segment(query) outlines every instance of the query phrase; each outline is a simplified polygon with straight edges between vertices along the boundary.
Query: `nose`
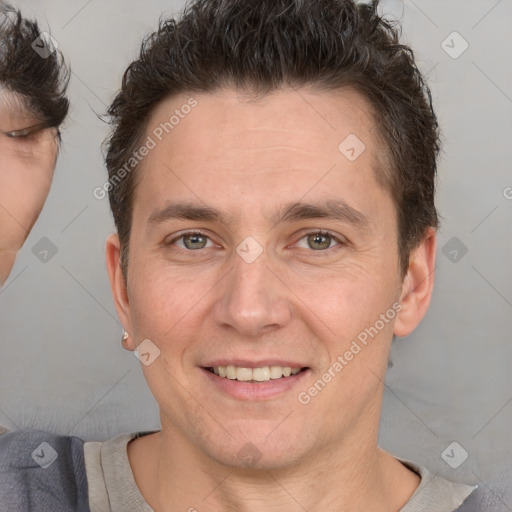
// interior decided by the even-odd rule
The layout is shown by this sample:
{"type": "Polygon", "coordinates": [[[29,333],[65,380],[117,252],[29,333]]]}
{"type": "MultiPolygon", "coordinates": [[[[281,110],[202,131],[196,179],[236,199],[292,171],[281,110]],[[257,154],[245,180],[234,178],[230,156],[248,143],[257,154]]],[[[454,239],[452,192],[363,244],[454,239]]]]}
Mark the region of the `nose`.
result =
{"type": "Polygon", "coordinates": [[[277,271],[271,268],[266,253],[264,252],[250,263],[246,261],[237,253],[233,253],[233,265],[223,281],[222,295],[215,306],[215,319],[217,324],[223,328],[230,327],[245,337],[257,337],[282,327],[290,321],[291,315],[290,305],[287,297],[290,291],[277,276],[277,271]]]}

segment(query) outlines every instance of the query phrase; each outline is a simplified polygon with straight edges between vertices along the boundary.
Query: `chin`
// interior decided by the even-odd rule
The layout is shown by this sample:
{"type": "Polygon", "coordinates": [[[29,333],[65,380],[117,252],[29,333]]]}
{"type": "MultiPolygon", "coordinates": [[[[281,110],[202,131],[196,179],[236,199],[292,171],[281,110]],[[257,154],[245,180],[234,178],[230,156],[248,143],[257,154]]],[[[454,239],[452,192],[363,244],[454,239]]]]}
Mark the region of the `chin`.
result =
{"type": "Polygon", "coordinates": [[[246,470],[249,472],[266,471],[283,469],[297,465],[299,458],[296,451],[292,447],[289,452],[277,454],[265,449],[260,449],[250,441],[246,441],[240,448],[233,452],[227,452],[223,449],[222,453],[210,454],[216,461],[225,466],[239,470],[246,470]]]}
{"type": "Polygon", "coordinates": [[[267,428],[262,433],[261,429],[247,428],[240,435],[226,436],[223,441],[218,442],[210,439],[209,446],[200,447],[204,452],[221,464],[234,468],[252,470],[274,470],[293,466],[306,456],[307,440],[292,435],[289,429],[280,435],[267,428]]]}

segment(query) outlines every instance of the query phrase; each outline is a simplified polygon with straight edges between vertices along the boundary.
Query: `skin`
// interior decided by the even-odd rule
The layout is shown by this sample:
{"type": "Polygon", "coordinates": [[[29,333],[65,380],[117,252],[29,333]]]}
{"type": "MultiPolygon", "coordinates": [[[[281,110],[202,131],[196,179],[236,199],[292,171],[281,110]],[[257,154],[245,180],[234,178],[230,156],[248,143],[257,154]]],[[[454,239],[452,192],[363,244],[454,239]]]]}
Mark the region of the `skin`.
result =
{"type": "MultiPolygon", "coordinates": [[[[154,511],[189,510],[285,511],[322,510],[398,511],[410,498],[421,479],[377,445],[384,379],[393,333],[402,337],[413,331],[426,312],[432,293],[436,235],[432,228],[412,255],[405,279],[399,273],[396,210],[390,195],[375,179],[376,157],[382,149],[375,137],[369,105],[354,91],[327,92],[282,90],[259,101],[249,101],[228,88],[210,95],[194,95],[199,104],[145,157],[135,195],[126,283],[119,264],[120,248],[117,235],[110,236],[106,245],[107,265],[118,315],[129,335],[124,347],[130,351],[149,338],[161,353],[150,365],[142,365],[146,380],[160,407],[161,431],[130,442],[127,454],[139,489],[154,511]],[[297,385],[269,399],[234,398],[220,390],[201,366],[216,359],[277,359],[296,362],[308,368],[297,385]],[[315,203],[324,199],[342,200],[366,216],[367,224],[362,226],[326,217],[272,223],[268,217],[290,200],[315,203]],[[314,384],[364,329],[370,326],[398,300],[403,308],[307,406],[298,402],[297,395],[314,384]],[[157,210],[179,200],[215,207],[231,217],[228,223],[170,219],[148,226],[148,218],[157,210]],[[363,141],[367,149],[352,163],[338,151],[338,145],[351,133],[363,141]],[[253,263],[247,263],[235,250],[247,236],[254,236],[264,251],[253,263]],[[249,442],[262,456],[248,469],[236,454],[249,442]],[[325,229],[341,240],[328,239],[321,251],[306,235],[325,229]],[[173,240],[191,230],[201,230],[206,236],[200,249],[194,249],[190,237],[173,240]]],[[[146,135],[189,99],[187,94],[166,99],[153,110],[146,135]]]]}
{"type": "Polygon", "coordinates": [[[3,132],[22,129],[40,123],[41,119],[28,112],[12,93],[0,89],[0,172],[0,286],[5,283],[13,266],[17,252],[20,250],[42,209],[50,188],[58,154],[58,143],[57,130],[53,128],[46,128],[22,137],[8,138],[3,132]]]}

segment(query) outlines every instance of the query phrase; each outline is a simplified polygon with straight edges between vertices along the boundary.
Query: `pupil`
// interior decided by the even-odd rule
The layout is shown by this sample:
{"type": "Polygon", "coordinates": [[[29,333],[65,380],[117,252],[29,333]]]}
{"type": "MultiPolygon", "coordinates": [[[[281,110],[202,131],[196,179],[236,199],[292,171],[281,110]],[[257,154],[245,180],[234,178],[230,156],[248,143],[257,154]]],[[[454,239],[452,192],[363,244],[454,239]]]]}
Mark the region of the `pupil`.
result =
{"type": "Polygon", "coordinates": [[[201,248],[202,243],[204,246],[204,239],[203,235],[199,234],[192,234],[194,235],[189,235],[184,239],[186,240],[188,239],[191,243],[192,248],[201,248]]]}
{"type": "Polygon", "coordinates": [[[326,248],[330,245],[330,239],[329,235],[317,234],[312,234],[314,235],[310,235],[310,240],[309,238],[310,246],[313,244],[312,249],[317,250],[321,249],[326,248]],[[319,244],[323,246],[321,247],[315,247],[314,244],[319,244]],[[323,245],[322,243],[323,240],[323,245]]]}

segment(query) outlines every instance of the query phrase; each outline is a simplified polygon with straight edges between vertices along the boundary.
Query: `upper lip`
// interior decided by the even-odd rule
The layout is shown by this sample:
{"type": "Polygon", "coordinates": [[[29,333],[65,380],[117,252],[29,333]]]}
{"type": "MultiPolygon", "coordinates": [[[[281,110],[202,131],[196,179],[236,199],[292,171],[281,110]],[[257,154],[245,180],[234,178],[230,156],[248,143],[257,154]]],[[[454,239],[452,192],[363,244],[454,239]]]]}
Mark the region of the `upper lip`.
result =
{"type": "Polygon", "coordinates": [[[259,368],[267,366],[276,366],[296,368],[304,368],[307,366],[300,363],[276,359],[269,359],[256,361],[252,360],[251,361],[239,359],[220,359],[210,362],[206,363],[203,367],[207,368],[212,367],[224,366],[232,365],[237,367],[248,368],[259,368]]]}

